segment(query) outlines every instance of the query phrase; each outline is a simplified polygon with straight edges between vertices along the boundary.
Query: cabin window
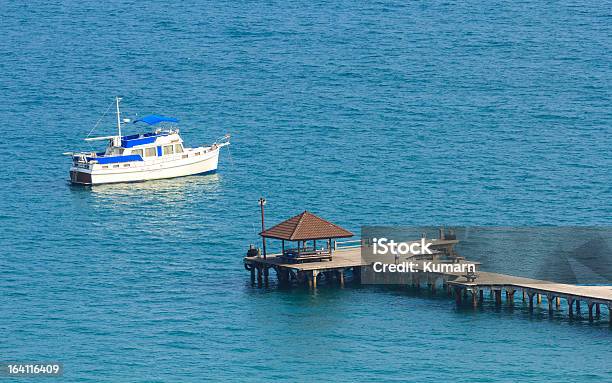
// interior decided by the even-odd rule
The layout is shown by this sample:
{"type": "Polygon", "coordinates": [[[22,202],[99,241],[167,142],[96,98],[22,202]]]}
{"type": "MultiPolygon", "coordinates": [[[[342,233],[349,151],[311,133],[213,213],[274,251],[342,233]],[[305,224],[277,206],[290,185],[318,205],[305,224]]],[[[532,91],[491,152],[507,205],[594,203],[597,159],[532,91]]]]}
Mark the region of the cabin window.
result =
{"type": "Polygon", "coordinates": [[[155,157],[157,154],[156,148],[155,147],[145,148],[145,153],[146,157],[155,157]]]}
{"type": "Polygon", "coordinates": [[[117,168],[121,167],[117,164],[118,165],[113,165],[113,168],[117,168]]]}
{"type": "Polygon", "coordinates": [[[183,148],[182,144],[178,143],[180,144],[175,144],[175,153],[183,153],[183,148]]]}
{"type": "Polygon", "coordinates": [[[135,149],[137,150],[132,150],[131,154],[134,155],[138,155],[142,157],[143,155],[143,149],[135,149]]]}
{"type": "Polygon", "coordinates": [[[129,162],[128,164],[124,164],[124,167],[130,167],[130,166],[129,162]]]}
{"type": "Polygon", "coordinates": [[[163,154],[166,155],[170,155],[174,153],[173,147],[172,145],[168,145],[163,147],[163,154]]]}
{"type": "Polygon", "coordinates": [[[107,165],[103,165],[102,168],[104,169],[108,169],[108,166],[107,165]]]}

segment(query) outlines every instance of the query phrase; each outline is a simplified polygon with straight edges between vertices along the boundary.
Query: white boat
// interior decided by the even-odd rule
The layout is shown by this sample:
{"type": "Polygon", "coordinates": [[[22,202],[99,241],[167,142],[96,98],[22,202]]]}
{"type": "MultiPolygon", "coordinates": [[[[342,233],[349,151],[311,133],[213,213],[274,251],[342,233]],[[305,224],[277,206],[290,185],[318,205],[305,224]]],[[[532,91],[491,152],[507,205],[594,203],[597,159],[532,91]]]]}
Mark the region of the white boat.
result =
{"type": "MultiPolygon", "coordinates": [[[[129,119],[122,120],[119,105],[120,98],[116,98],[116,106],[118,135],[92,138],[86,138],[85,141],[94,141],[107,140],[108,144],[104,152],[94,152],[64,153],[72,156],[73,163],[70,169],[70,179],[72,183],[90,185],[153,180],[193,175],[214,173],[217,169],[220,149],[225,146],[229,145],[229,135],[224,136],[223,139],[210,145],[191,148],[185,148],[178,129],[172,126],[167,129],[157,129],[152,132],[125,136],[121,134],[122,124],[130,123],[129,119]]],[[[152,126],[161,123],[177,123],[179,119],[157,115],[150,115],[134,121],[134,123],[141,122],[152,126]]]]}

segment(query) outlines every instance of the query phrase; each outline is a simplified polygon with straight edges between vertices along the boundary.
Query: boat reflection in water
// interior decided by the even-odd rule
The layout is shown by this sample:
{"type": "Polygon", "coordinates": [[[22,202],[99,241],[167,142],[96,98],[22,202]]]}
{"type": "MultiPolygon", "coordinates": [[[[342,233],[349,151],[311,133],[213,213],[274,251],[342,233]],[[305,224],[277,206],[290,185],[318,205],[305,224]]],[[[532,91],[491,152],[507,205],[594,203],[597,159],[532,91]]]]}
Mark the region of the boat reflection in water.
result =
{"type": "Polygon", "coordinates": [[[97,202],[104,204],[108,202],[117,205],[137,203],[142,207],[145,203],[161,203],[178,204],[190,198],[198,196],[198,200],[202,198],[202,194],[207,195],[215,194],[219,190],[221,178],[219,174],[209,174],[211,175],[193,176],[169,179],[154,180],[143,182],[95,185],[90,187],[90,192],[97,202]]]}
{"type": "Polygon", "coordinates": [[[138,241],[134,238],[163,238],[164,245],[171,245],[177,239],[190,240],[199,233],[214,229],[214,222],[202,218],[210,215],[210,209],[216,209],[223,194],[223,177],[217,174],[202,176],[194,176],[134,183],[96,185],[85,188],[77,186],[70,187],[74,201],[73,205],[79,212],[79,221],[90,240],[106,241],[120,233],[120,240],[138,241]]]}

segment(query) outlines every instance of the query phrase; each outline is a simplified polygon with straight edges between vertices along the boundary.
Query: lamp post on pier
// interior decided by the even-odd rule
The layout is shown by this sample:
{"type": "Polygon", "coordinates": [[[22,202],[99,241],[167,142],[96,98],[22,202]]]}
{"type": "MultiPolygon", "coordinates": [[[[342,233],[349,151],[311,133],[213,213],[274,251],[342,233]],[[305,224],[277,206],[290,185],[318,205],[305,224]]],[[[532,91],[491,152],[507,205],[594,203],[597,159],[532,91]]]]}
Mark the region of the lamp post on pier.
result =
{"type": "MultiPolygon", "coordinates": [[[[266,203],[266,199],[263,197],[261,197],[258,202],[260,207],[261,213],[261,226],[262,234],[265,230],[264,217],[264,207],[266,203]]],[[[266,259],[266,240],[264,236],[262,236],[262,241],[263,249],[262,247],[263,254],[263,258],[266,259]]]]}

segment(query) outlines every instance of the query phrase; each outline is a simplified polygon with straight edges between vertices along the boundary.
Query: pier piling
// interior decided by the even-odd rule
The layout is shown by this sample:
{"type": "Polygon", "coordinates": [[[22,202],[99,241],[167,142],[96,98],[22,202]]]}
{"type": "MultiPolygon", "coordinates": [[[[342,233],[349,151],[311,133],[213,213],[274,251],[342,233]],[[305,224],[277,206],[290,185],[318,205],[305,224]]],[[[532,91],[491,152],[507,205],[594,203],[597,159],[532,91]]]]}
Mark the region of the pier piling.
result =
{"type": "Polygon", "coordinates": [[[337,272],[337,275],[340,287],[344,287],[344,271],[343,269],[339,269],[337,272]]]}
{"type": "Polygon", "coordinates": [[[497,305],[501,305],[502,299],[502,293],[501,289],[497,289],[499,290],[494,290],[495,300],[495,304],[497,305]]]}
{"type": "Polygon", "coordinates": [[[514,303],[514,297],[516,290],[511,288],[507,288],[506,291],[508,304],[511,305],[515,304],[514,303]]]}
{"type": "Polygon", "coordinates": [[[463,288],[461,287],[454,287],[454,290],[456,303],[458,306],[461,305],[461,300],[462,292],[463,288]]]}
{"type": "Polygon", "coordinates": [[[553,296],[550,294],[545,295],[547,296],[548,309],[549,313],[552,313],[553,311],[553,296]]]}

